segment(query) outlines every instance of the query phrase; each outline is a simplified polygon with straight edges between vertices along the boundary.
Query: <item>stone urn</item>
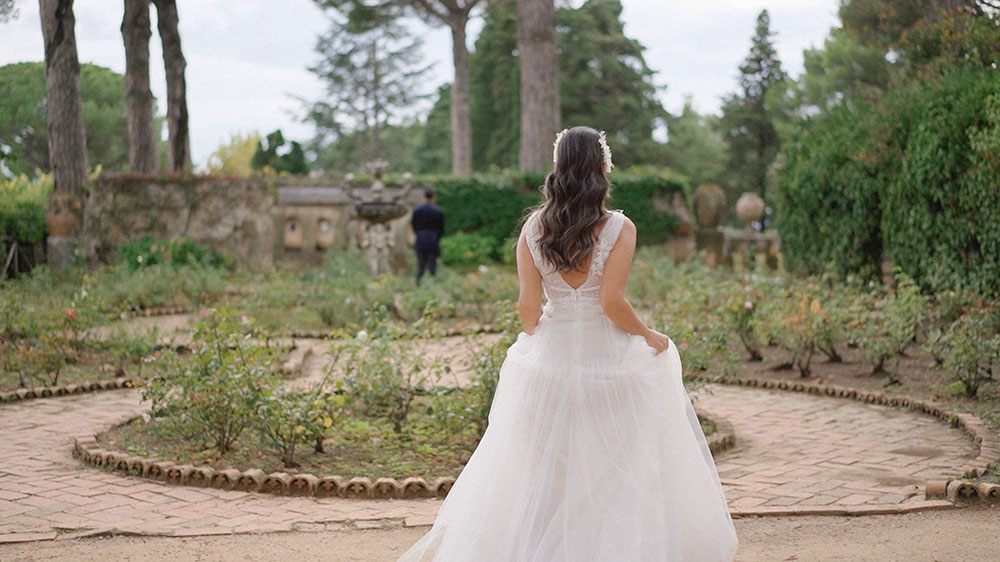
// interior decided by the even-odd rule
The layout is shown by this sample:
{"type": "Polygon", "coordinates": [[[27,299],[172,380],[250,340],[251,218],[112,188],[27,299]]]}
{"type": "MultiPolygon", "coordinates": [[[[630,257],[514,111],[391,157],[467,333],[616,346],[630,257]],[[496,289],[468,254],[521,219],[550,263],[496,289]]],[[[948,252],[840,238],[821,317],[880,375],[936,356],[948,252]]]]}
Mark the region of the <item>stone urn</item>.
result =
{"type": "Polygon", "coordinates": [[[725,193],[719,185],[709,184],[702,184],[695,190],[694,197],[694,204],[696,213],[701,229],[714,229],[720,224],[726,209],[726,198],[725,193]]]}
{"type": "Polygon", "coordinates": [[[47,203],[45,211],[45,221],[49,236],[58,237],[73,237],[79,229],[82,206],[80,199],[71,193],[62,192],[51,195],[47,203]]]}
{"type": "Polygon", "coordinates": [[[748,229],[753,228],[753,222],[760,222],[764,215],[765,209],[765,202],[759,195],[753,192],[744,192],[738,200],[735,207],[737,216],[742,220],[748,229]]]}

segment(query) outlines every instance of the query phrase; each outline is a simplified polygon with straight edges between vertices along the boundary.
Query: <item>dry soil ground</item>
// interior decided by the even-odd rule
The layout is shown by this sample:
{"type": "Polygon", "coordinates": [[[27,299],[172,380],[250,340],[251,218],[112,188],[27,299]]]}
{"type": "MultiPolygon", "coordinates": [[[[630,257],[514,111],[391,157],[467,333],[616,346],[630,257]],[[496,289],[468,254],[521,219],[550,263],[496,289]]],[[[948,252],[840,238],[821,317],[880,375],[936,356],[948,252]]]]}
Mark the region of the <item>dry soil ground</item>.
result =
{"type": "MultiPolygon", "coordinates": [[[[750,518],[735,521],[742,545],[736,559],[740,562],[794,561],[799,562],[1000,562],[1000,507],[977,507],[891,516],[750,518]]],[[[426,531],[426,527],[371,530],[284,533],[257,535],[234,535],[179,538],[138,537],[109,537],[16,544],[0,547],[0,560],[21,561],[201,561],[237,561],[244,562],[283,561],[306,562],[392,562],[426,531]]]]}

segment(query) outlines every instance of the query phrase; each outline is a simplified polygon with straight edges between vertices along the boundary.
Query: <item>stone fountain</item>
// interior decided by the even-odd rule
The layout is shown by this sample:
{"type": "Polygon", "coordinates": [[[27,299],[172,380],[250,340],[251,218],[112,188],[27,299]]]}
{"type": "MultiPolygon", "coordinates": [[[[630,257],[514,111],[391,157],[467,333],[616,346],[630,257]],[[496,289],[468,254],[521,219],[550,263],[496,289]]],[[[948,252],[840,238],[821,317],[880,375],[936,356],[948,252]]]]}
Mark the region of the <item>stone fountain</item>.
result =
{"type": "Polygon", "coordinates": [[[404,175],[404,185],[402,190],[390,198],[382,178],[388,164],[383,159],[367,163],[373,178],[373,184],[366,189],[349,189],[348,193],[353,205],[355,216],[363,222],[359,243],[367,261],[372,275],[376,276],[391,271],[390,257],[396,242],[387,223],[408,214],[410,206],[405,202],[413,186],[413,176],[408,173],[404,175]]]}

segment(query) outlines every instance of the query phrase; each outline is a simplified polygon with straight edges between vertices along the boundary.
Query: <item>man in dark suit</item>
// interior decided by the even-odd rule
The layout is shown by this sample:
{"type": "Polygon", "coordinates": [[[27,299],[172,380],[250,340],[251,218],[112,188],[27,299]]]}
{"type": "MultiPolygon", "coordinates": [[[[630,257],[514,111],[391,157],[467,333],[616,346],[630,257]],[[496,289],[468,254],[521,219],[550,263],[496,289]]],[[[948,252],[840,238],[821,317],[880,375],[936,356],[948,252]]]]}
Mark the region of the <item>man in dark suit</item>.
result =
{"type": "Polygon", "coordinates": [[[436,263],[439,252],[439,241],[444,231],[444,215],[440,208],[435,204],[437,198],[436,191],[432,188],[426,188],[424,192],[425,202],[414,208],[411,220],[413,230],[416,236],[415,248],[418,262],[417,277],[417,285],[426,270],[432,275],[436,275],[436,263]]]}

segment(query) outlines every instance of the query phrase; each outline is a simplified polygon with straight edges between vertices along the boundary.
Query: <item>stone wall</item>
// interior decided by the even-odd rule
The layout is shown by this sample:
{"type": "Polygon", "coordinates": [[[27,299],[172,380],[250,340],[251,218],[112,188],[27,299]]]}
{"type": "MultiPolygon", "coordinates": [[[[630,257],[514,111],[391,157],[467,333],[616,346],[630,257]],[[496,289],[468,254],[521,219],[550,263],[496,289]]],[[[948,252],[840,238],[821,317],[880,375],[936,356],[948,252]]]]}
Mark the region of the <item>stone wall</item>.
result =
{"type": "MultiPolygon", "coordinates": [[[[275,260],[286,263],[319,264],[329,250],[362,246],[365,233],[363,222],[358,219],[353,211],[353,201],[347,190],[365,190],[367,186],[325,183],[321,180],[296,178],[292,182],[281,177],[277,191],[277,201],[273,211],[275,225],[274,229],[273,254],[275,260]]],[[[407,257],[412,254],[413,236],[410,226],[410,212],[402,217],[388,222],[394,243],[391,255],[391,265],[396,272],[405,271],[408,267],[407,257]]],[[[411,208],[422,201],[422,189],[413,189],[403,202],[411,208]]],[[[395,200],[403,195],[400,187],[388,187],[384,193],[389,200],[395,200]]]]}
{"type": "Polygon", "coordinates": [[[78,241],[91,261],[110,263],[114,261],[117,247],[136,240],[147,234],[162,240],[182,236],[233,257],[236,262],[256,271],[268,270],[273,264],[273,248],[275,239],[274,190],[265,179],[225,178],[206,176],[151,176],[130,174],[103,176],[90,186],[90,194],[86,202],[83,222],[78,241]]]}

